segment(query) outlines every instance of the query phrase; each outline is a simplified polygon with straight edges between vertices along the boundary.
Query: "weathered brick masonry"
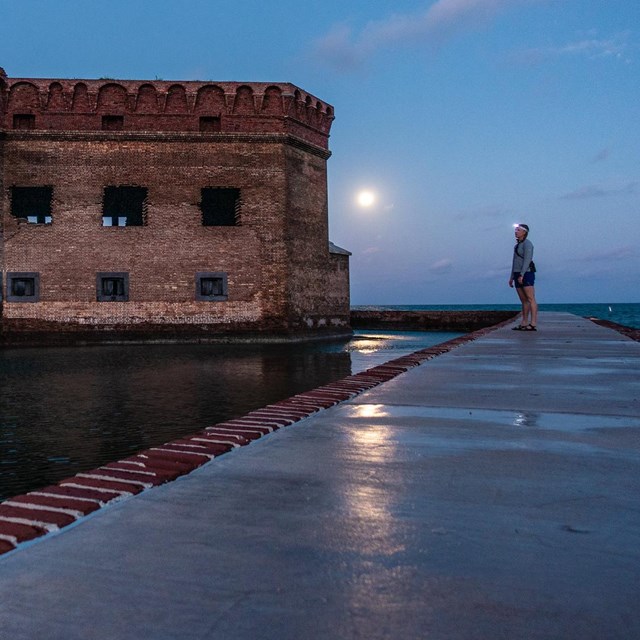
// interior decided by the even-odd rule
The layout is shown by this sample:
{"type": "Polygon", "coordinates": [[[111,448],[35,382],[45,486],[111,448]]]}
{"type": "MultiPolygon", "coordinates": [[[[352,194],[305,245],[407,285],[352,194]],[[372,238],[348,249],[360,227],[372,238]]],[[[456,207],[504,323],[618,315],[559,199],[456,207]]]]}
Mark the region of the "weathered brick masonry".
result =
{"type": "Polygon", "coordinates": [[[52,337],[66,335],[208,337],[236,333],[315,334],[324,330],[342,334],[349,330],[349,254],[328,242],[327,180],[328,138],[333,116],[332,107],[290,84],[88,80],[13,79],[0,70],[0,261],[2,269],[2,335],[5,343],[37,335],[52,337]]]}

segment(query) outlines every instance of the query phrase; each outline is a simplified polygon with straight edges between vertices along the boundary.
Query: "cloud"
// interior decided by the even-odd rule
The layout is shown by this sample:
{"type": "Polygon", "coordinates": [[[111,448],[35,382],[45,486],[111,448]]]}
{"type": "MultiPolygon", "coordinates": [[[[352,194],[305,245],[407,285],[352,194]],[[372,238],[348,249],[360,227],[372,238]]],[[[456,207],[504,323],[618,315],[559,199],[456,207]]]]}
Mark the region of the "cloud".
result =
{"type": "Polygon", "coordinates": [[[606,40],[598,39],[588,39],[570,43],[550,52],[560,55],[583,55],[590,58],[611,57],[621,57],[627,48],[625,43],[615,38],[606,40]]]}
{"type": "Polygon", "coordinates": [[[609,38],[600,38],[590,37],[578,39],[565,44],[527,49],[518,53],[516,57],[522,61],[534,64],[543,62],[549,59],[565,57],[583,57],[591,60],[600,59],[614,59],[630,63],[629,52],[631,48],[628,42],[629,32],[621,32],[609,38]]]}
{"type": "Polygon", "coordinates": [[[560,196],[560,199],[567,200],[577,200],[597,198],[608,197],[618,195],[631,194],[635,193],[638,183],[637,181],[631,181],[624,186],[612,188],[605,188],[594,185],[587,185],[579,188],[573,191],[560,196]]]}
{"type": "Polygon", "coordinates": [[[606,251],[590,253],[583,257],[585,261],[601,261],[618,260],[636,256],[638,252],[636,247],[632,245],[625,245],[606,251]]]}
{"type": "Polygon", "coordinates": [[[336,25],[325,35],[315,41],[313,48],[316,57],[340,69],[347,69],[356,67],[379,51],[398,46],[405,46],[415,44],[426,44],[437,45],[452,37],[460,30],[478,28],[490,23],[492,19],[501,12],[514,7],[549,1],[547,0],[436,0],[426,11],[412,14],[394,14],[384,20],[370,21],[358,34],[345,24],[336,25]]]}
{"type": "Polygon", "coordinates": [[[451,259],[446,258],[438,261],[432,264],[428,269],[433,273],[438,274],[442,274],[447,273],[451,271],[453,267],[453,263],[451,259]]]}

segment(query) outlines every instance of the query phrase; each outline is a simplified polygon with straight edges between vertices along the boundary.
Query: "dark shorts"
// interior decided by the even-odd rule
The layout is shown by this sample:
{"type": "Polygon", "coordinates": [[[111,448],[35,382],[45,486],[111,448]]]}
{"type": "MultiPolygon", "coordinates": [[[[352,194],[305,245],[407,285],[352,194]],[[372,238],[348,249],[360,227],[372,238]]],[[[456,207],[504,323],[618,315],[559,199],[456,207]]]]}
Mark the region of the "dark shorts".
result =
{"type": "Polygon", "coordinates": [[[535,273],[531,272],[526,272],[524,275],[522,285],[518,279],[519,274],[513,274],[514,278],[514,284],[515,288],[521,288],[530,286],[534,286],[535,282],[535,273]]]}

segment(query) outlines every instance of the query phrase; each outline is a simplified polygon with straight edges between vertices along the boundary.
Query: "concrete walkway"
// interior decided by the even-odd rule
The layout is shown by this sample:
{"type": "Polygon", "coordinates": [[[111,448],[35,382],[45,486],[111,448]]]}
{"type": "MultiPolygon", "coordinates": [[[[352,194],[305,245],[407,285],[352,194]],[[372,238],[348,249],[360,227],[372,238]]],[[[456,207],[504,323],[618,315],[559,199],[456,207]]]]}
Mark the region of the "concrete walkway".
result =
{"type": "Polygon", "coordinates": [[[503,327],[414,368],[354,398],[229,453],[179,479],[103,509],[60,531],[0,557],[0,639],[5,640],[148,640],[485,639],[640,639],[640,344],[574,315],[545,313],[538,333],[519,333],[503,327]]]}

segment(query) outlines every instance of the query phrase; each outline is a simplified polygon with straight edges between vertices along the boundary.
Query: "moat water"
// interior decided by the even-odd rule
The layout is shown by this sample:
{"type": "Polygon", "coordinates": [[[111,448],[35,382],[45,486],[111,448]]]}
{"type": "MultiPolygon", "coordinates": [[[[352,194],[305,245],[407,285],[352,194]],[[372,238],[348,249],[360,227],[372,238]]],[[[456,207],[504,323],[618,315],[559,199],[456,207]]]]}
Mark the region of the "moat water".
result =
{"type": "Polygon", "coordinates": [[[130,455],[137,451],[192,433],[210,425],[241,415],[270,403],[339,379],[408,353],[451,339],[460,334],[446,333],[357,331],[351,340],[302,344],[240,345],[163,345],[9,349],[0,351],[0,500],[45,486],[75,474],[130,455]]]}

